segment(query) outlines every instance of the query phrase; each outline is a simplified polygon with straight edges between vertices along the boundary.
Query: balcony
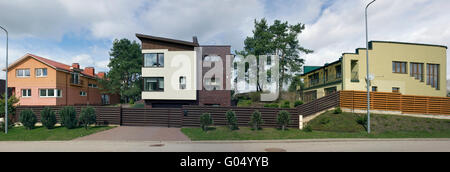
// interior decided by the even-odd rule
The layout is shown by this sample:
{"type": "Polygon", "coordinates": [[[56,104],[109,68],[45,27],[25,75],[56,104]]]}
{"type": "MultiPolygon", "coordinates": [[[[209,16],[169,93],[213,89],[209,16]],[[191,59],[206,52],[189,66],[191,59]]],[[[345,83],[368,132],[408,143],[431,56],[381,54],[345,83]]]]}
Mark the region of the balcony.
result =
{"type": "Polygon", "coordinates": [[[304,89],[310,89],[318,87],[327,86],[325,85],[335,84],[341,82],[342,82],[342,75],[338,74],[339,75],[328,75],[328,78],[321,78],[313,80],[309,80],[311,81],[305,83],[305,85],[304,89]]]}
{"type": "Polygon", "coordinates": [[[79,79],[81,80],[74,80],[72,77],[70,80],[70,85],[75,86],[81,86],[79,87],[83,86],[83,82],[84,84],[83,80],[79,79]]]}

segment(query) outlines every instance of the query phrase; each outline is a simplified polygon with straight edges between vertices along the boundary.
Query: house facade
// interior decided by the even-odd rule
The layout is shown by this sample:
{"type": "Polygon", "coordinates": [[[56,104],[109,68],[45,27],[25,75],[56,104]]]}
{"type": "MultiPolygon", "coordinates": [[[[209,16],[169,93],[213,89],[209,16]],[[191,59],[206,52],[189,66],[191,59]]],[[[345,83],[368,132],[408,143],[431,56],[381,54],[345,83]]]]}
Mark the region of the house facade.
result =
{"type": "Polygon", "coordinates": [[[231,91],[225,89],[227,83],[230,78],[228,72],[224,71],[228,63],[226,58],[230,53],[231,46],[199,46],[196,36],[191,42],[138,34],[135,35],[142,41],[143,66],[142,68],[143,86],[142,99],[145,101],[146,107],[179,107],[185,105],[218,106],[231,106],[231,91]],[[209,75],[208,71],[221,64],[222,66],[220,75],[214,75],[204,78],[209,75]],[[206,61],[208,65],[204,65],[206,61]]]}
{"type": "Polygon", "coordinates": [[[79,63],[73,63],[71,66],[32,54],[27,54],[12,64],[8,66],[8,86],[19,99],[19,105],[26,106],[40,106],[44,105],[49,106],[76,105],[97,105],[114,104],[119,103],[120,99],[119,95],[102,94],[97,83],[97,79],[104,77],[105,73],[100,73],[96,74],[94,67],[88,67],[81,69],[79,63]]]}
{"type": "MultiPolygon", "coordinates": [[[[439,45],[422,44],[398,42],[376,41],[369,42],[369,57],[371,86],[370,90],[376,92],[394,92],[409,95],[443,97],[447,97],[447,84],[446,80],[447,76],[447,47],[439,45]]],[[[358,48],[355,53],[344,53],[338,61],[334,62],[304,73],[301,78],[305,84],[302,90],[302,99],[307,102],[320,98],[340,90],[349,90],[366,91],[366,50],[363,48],[358,48]]]]}

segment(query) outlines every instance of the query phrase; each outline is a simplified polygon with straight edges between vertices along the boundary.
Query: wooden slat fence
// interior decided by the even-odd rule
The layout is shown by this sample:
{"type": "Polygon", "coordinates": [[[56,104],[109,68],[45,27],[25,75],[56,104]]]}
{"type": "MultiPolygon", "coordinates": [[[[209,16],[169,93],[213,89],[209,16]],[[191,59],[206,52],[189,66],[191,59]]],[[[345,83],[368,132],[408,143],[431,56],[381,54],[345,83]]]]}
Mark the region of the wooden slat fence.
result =
{"type": "MultiPolygon", "coordinates": [[[[444,97],[417,96],[407,95],[403,95],[399,93],[372,92],[371,92],[371,99],[370,103],[373,110],[391,111],[400,111],[403,113],[420,114],[443,115],[450,115],[450,98],[444,97]]],[[[367,109],[367,92],[359,91],[340,91],[340,107],[352,109],[367,109]]]]}
{"type": "Polygon", "coordinates": [[[312,115],[331,108],[338,107],[340,104],[339,99],[340,101],[340,92],[335,92],[337,93],[334,93],[316,100],[310,102],[299,106],[296,108],[298,112],[299,115],[307,116],[312,115]]]}
{"type": "Polygon", "coordinates": [[[187,116],[183,116],[182,121],[182,127],[200,127],[200,116],[204,113],[210,113],[214,121],[214,125],[225,126],[227,122],[226,121],[225,113],[229,110],[233,110],[235,112],[239,126],[249,126],[250,117],[255,110],[259,111],[264,121],[263,127],[277,127],[277,123],[276,120],[277,116],[280,111],[284,110],[288,111],[291,115],[291,123],[288,127],[294,127],[298,128],[298,111],[295,109],[289,109],[267,108],[257,108],[235,107],[211,107],[189,106],[184,106],[182,110],[187,112],[187,116]]]}

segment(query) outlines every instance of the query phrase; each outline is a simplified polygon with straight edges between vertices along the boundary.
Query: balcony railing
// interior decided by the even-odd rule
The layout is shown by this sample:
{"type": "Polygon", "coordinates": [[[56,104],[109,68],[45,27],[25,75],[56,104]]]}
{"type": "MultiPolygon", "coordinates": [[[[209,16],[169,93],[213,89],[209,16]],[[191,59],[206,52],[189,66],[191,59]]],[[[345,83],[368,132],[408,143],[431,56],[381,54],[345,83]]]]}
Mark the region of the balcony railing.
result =
{"type": "Polygon", "coordinates": [[[308,89],[313,87],[317,87],[329,84],[334,83],[341,81],[342,81],[342,75],[328,75],[328,77],[326,78],[321,78],[313,80],[309,80],[311,81],[305,83],[305,87],[303,88],[308,89]]]}

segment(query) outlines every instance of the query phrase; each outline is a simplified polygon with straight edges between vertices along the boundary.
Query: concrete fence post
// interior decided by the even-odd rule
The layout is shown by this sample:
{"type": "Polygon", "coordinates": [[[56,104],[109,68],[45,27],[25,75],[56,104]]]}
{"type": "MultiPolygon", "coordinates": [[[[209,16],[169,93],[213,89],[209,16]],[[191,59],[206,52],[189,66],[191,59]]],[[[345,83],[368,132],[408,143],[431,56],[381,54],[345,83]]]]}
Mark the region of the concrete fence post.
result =
{"type": "Polygon", "coordinates": [[[302,130],[303,130],[303,115],[299,115],[299,129],[302,130]]]}

